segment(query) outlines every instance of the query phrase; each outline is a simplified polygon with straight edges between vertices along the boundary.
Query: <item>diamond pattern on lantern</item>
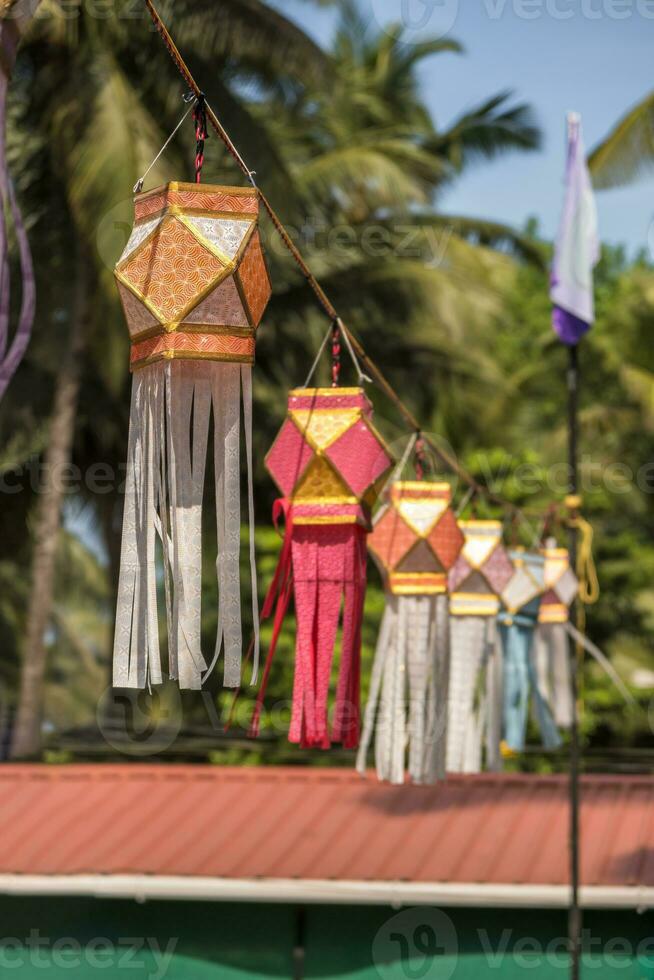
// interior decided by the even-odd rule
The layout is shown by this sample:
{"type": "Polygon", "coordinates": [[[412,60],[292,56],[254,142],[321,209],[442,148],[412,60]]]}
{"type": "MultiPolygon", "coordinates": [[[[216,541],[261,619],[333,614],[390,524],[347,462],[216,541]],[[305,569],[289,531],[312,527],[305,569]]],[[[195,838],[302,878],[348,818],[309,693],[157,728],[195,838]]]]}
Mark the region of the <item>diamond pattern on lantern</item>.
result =
{"type": "Polygon", "coordinates": [[[471,573],[465,582],[465,592],[467,593],[479,595],[486,595],[488,592],[488,585],[487,581],[481,573],[477,570],[472,570],[472,575],[471,573]]]}
{"type": "Polygon", "coordinates": [[[423,573],[432,572],[437,573],[442,571],[442,566],[435,554],[424,539],[418,542],[397,566],[397,571],[403,573],[419,574],[423,573]]]}
{"type": "Polygon", "coordinates": [[[464,536],[464,547],[461,555],[450,573],[450,591],[455,592],[467,593],[475,591],[498,596],[502,591],[514,574],[514,567],[502,544],[503,527],[500,521],[473,520],[459,521],[459,526],[464,536]],[[471,587],[470,581],[473,576],[477,586],[481,585],[478,576],[479,574],[485,583],[485,589],[471,587]]]}
{"type": "Polygon", "coordinates": [[[398,511],[389,504],[377,517],[373,530],[368,540],[368,548],[378,560],[383,569],[389,570],[399,565],[416,543],[418,539],[414,531],[401,517],[398,511]]]}
{"type": "Polygon", "coordinates": [[[185,221],[197,235],[211,244],[219,253],[230,261],[235,259],[248,233],[255,223],[251,220],[228,218],[218,218],[199,216],[187,216],[185,221]]]}
{"type": "Polygon", "coordinates": [[[544,560],[540,555],[519,551],[513,551],[509,556],[513,564],[514,570],[513,575],[504,588],[500,596],[505,607],[510,613],[516,613],[536,600],[540,598],[544,590],[544,560]]]}
{"type": "Polygon", "coordinates": [[[416,533],[423,537],[427,536],[436,522],[445,512],[448,506],[448,501],[444,499],[433,500],[429,498],[424,500],[409,498],[399,500],[398,505],[399,512],[408,525],[414,529],[416,533]]]}
{"type": "Polygon", "coordinates": [[[130,337],[135,337],[144,332],[158,326],[159,322],[155,317],[125,285],[118,283],[119,292],[130,337]]]}
{"type": "Polygon", "coordinates": [[[569,607],[577,596],[579,589],[579,582],[572,569],[568,567],[554,587],[553,590],[559,600],[565,605],[569,607]]]}
{"type": "Polygon", "coordinates": [[[288,416],[266,460],[266,466],[281,491],[292,502],[302,506],[302,523],[321,523],[328,515],[331,523],[369,523],[370,509],[374,501],[374,492],[392,464],[392,459],[372,425],[370,403],[361,389],[328,389],[299,389],[290,393],[288,416]]]}
{"type": "Polygon", "coordinates": [[[427,594],[447,590],[447,572],[454,564],[460,554],[464,539],[450,506],[451,492],[449,485],[398,481],[391,488],[390,501],[380,513],[368,541],[369,549],[385,574],[390,591],[400,594],[427,594]]]}
{"type": "Polygon", "coordinates": [[[579,582],[569,563],[569,554],[566,548],[558,548],[554,539],[549,539],[541,553],[544,559],[544,580],[547,591],[542,601],[542,607],[541,618],[545,621],[554,621],[565,622],[569,614],[569,608],[576,597],[579,589],[579,582]]]}
{"type": "Polygon", "coordinates": [[[250,238],[237,270],[237,277],[246,302],[252,326],[256,328],[259,324],[271,295],[272,290],[263,254],[259,232],[257,230],[250,238]]]}
{"type": "Polygon", "coordinates": [[[293,422],[287,418],[266,458],[266,466],[273,479],[284,496],[290,496],[294,488],[300,481],[314,455],[314,451],[293,422]]]}
{"type": "Polygon", "coordinates": [[[337,498],[339,501],[356,502],[354,498],[349,495],[347,487],[326,459],[318,456],[308,468],[299,485],[295,490],[294,496],[296,500],[309,500],[320,499],[329,500],[337,498]]]}
{"type": "Polygon", "coordinates": [[[187,324],[199,324],[232,326],[244,328],[249,327],[248,319],[242,301],[235,284],[234,279],[230,276],[219,284],[205,299],[186,315],[183,322],[187,324]]]}
{"type": "Polygon", "coordinates": [[[131,233],[127,244],[118,262],[119,265],[127,259],[145,240],[161,222],[161,217],[155,217],[142,222],[135,225],[131,233]]]}
{"type": "Polygon", "coordinates": [[[448,507],[431,531],[427,538],[429,544],[441,563],[443,570],[448,571],[452,566],[460,553],[464,543],[464,537],[459,527],[454,513],[448,507]]]}
{"type": "Polygon", "coordinates": [[[318,449],[324,450],[358,420],[358,409],[352,409],[331,414],[312,412],[308,410],[291,411],[291,417],[298,427],[306,440],[318,449]]]}
{"type": "Polygon", "coordinates": [[[162,322],[178,321],[194,304],[194,300],[202,299],[205,291],[225,273],[225,267],[211,252],[204,248],[194,235],[176,218],[167,218],[159,226],[150,239],[127,260],[120,270],[120,275],[145,301],[162,322]]]}
{"type": "Polygon", "coordinates": [[[450,592],[454,592],[462,589],[463,584],[468,578],[473,571],[472,567],[467,561],[462,552],[459,556],[449,572],[448,580],[450,592]]]}
{"type": "Polygon", "coordinates": [[[351,489],[358,497],[362,497],[365,492],[389,467],[391,460],[378,438],[361,418],[349,426],[343,434],[326,448],[325,455],[341,474],[351,489]]]}
{"type": "Polygon", "coordinates": [[[506,551],[503,546],[497,546],[491,554],[481,569],[483,574],[491,587],[496,594],[500,594],[502,590],[508,582],[513,574],[513,565],[506,551]]]}
{"type": "Polygon", "coordinates": [[[465,537],[465,542],[463,554],[473,568],[481,568],[496,548],[501,543],[502,535],[502,524],[498,521],[483,521],[472,520],[459,522],[465,537]]]}

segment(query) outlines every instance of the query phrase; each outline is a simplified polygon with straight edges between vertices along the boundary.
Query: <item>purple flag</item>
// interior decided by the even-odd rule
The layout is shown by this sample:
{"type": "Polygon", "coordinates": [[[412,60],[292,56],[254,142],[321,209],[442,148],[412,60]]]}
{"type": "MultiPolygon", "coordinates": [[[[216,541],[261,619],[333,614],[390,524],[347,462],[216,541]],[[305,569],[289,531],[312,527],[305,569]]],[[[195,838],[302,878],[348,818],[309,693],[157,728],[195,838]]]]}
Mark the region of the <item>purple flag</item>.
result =
{"type": "Polygon", "coordinates": [[[563,212],[555,246],[550,295],[553,305],[553,327],[564,344],[575,345],[594,322],[593,271],[600,257],[597,214],[582,138],[580,116],[571,113],[568,117],[568,152],[566,174],[566,191],[563,212]]]}

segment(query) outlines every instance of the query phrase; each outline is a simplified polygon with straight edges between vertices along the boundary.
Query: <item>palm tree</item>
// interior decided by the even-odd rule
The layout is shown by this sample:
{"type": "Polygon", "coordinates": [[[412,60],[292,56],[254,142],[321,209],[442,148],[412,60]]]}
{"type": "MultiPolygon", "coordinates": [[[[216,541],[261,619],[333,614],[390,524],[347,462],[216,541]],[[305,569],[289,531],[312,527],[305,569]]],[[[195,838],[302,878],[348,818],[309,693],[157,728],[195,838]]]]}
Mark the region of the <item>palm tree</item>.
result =
{"type": "Polygon", "coordinates": [[[632,183],[654,171],[654,91],[646,98],[631,109],[614,127],[608,135],[590,154],[589,163],[594,185],[599,189],[621,186],[632,183]]]}
{"type": "MultiPolygon", "coordinates": [[[[274,112],[264,103],[259,114],[281,151],[305,204],[304,246],[323,285],[401,390],[407,391],[420,415],[447,432],[463,427],[461,413],[451,411],[457,403],[471,421],[479,417],[472,394],[463,406],[460,381],[474,377],[498,382],[486,344],[480,341],[482,319],[500,309],[502,284],[513,272],[506,251],[541,263],[543,254],[533,242],[499,223],[444,214],[439,207],[443,194],[467,168],[510,152],[537,149],[541,138],[529,107],[514,103],[507,92],[486,99],[442,130],[437,127],[420,95],[416,71],[426,58],[462,52],[456,40],[428,40],[416,45],[404,43],[402,27],[376,31],[350,3],[345,5],[334,43],[335,78],[329,87],[280,87],[273,95],[274,112]],[[335,229],[330,240],[325,229],[335,229]]],[[[261,335],[259,364],[271,380],[269,394],[258,393],[269,413],[283,377],[300,378],[326,327],[313,319],[312,299],[301,280],[286,275],[287,285],[277,291],[268,317],[276,326],[261,335]]],[[[277,282],[284,278],[283,269],[278,269],[277,282]]]]}
{"type": "MultiPolygon", "coordinates": [[[[128,5],[118,2],[102,21],[93,17],[86,4],[80,3],[76,18],[56,0],[44,0],[40,18],[33,23],[22,53],[20,97],[23,103],[23,130],[38,118],[41,138],[32,146],[30,199],[40,209],[33,213],[33,235],[52,234],[63,254],[72,240],[78,247],[72,270],[75,288],[67,291],[66,329],[58,331],[59,367],[56,373],[43,490],[38,498],[34,523],[31,590],[26,620],[20,690],[12,750],[13,758],[34,755],[39,748],[47,649],[44,635],[52,617],[56,556],[60,536],[63,490],[60,475],[71,461],[82,379],[82,357],[95,357],[96,378],[114,395],[122,385],[110,373],[125,352],[125,339],[115,340],[105,323],[118,320],[111,278],[98,255],[95,240],[100,219],[118,205],[154,156],[165,138],[156,119],[168,117],[181,89],[160,43],[127,17],[128,5]]],[[[191,1],[174,5],[176,28],[213,87],[207,95],[218,98],[227,116],[242,123],[249,113],[236,91],[243,78],[264,79],[272,73],[299,72],[310,78],[326,68],[326,58],[293,24],[257,0],[225,4],[217,18],[213,3],[191,1]]],[[[261,132],[261,152],[278,163],[269,144],[261,132]]],[[[95,439],[92,423],[89,442],[102,447],[102,433],[95,439]]],[[[281,187],[284,183],[282,167],[276,167],[281,187]]],[[[53,293],[47,287],[40,303],[53,293]]],[[[161,168],[152,177],[164,177],[161,168]]]]}

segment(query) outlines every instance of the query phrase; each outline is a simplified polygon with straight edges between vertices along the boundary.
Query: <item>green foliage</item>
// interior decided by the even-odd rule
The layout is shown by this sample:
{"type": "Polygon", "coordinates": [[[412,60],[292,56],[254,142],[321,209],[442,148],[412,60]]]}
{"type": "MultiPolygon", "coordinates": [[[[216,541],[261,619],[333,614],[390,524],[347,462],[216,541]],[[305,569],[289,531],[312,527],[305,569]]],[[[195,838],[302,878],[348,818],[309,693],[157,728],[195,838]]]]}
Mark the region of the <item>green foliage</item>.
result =
{"type": "Polygon", "coordinates": [[[627,113],[614,127],[605,139],[594,149],[589,158],[589,165],[595,186],[601,189],[620,186],[634,182],[650,174],[654,166],[654,93],[650,93],[627,113]]]}

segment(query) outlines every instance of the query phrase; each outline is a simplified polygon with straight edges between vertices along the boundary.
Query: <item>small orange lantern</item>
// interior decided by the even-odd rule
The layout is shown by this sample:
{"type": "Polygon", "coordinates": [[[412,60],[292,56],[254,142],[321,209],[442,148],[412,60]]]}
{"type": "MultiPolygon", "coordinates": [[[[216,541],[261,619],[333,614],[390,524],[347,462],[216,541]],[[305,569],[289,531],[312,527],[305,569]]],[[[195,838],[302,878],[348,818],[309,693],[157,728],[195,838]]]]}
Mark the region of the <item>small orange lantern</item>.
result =
{"type": "Polygon", "coordinates": [[[389,503],[377,515],[368,545],[380,568],[386,587],[386,606],[378,640],[357,768],[365,773],[367,752],[376,726],[375,759],[378,778],[398,784],[404,782],[405,754],[408,745],[407,767],[411,779],[417,783],[431,783],[445,775],[449,654],[448,573],[456,561],[465,540],[451,508],[451,489],[449,484],[417,481],[398,481],[391,486],[389,503]]]}

